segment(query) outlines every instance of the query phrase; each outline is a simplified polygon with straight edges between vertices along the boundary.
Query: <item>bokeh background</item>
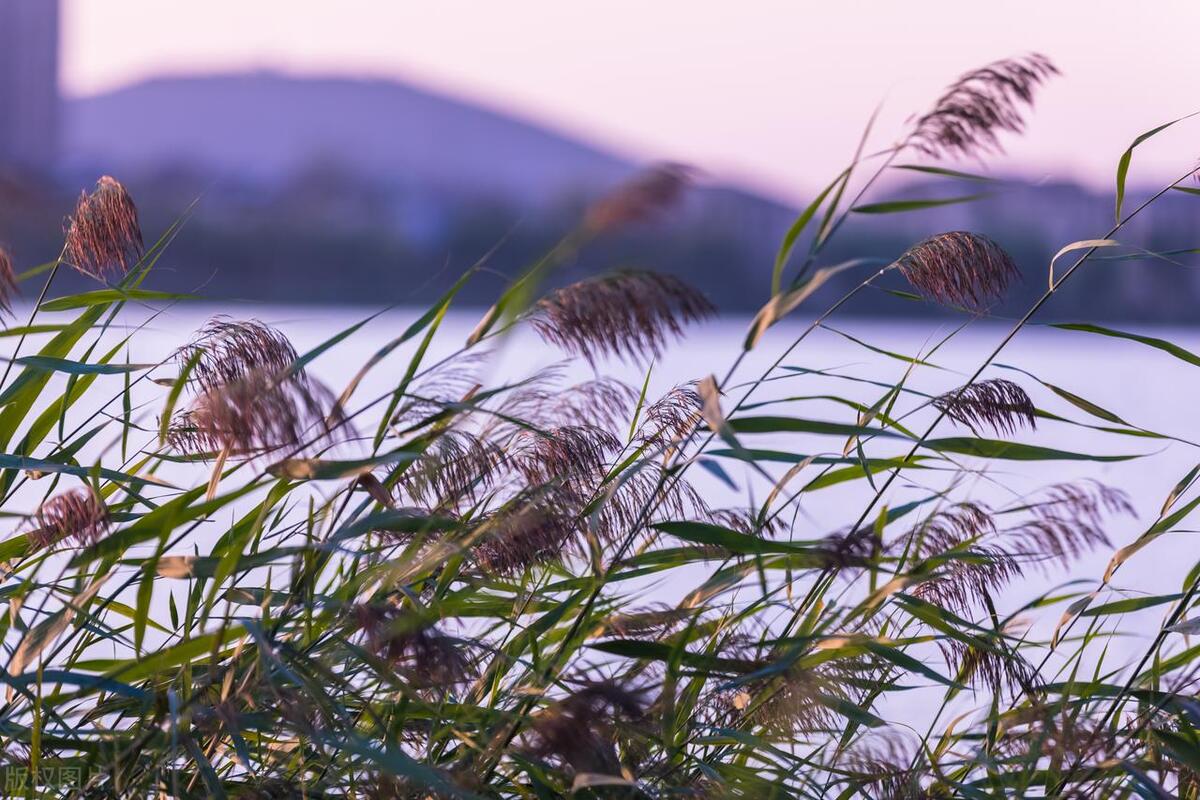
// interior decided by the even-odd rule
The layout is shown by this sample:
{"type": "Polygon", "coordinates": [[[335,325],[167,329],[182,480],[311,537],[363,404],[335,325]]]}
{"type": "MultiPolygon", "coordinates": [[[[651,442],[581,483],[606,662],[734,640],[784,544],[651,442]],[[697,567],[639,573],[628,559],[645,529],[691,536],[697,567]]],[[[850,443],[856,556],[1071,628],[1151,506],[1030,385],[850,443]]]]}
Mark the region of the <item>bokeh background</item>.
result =
{"type": "MultiPolygon", "coordinates": [[[[729,313],[750,313],[766,301],[774,250],[795,213],[850,159],[869,117],[878,111],[871,141],[883,147],[958,74],[992,60],[1037,50],[1053,58],[1064,74],[1041,91],[1025,136],[1005,138],[1005,153],[954,167],[1003,179],[985,201],[855,222],[829,257],[893,256],[927,233],[963,227],[991,234],[1015,255],[1029,279],[1013,301],[1022,305],[1043,285],[1046,262],[1063,243],[1102,235],[1111,220],[1115,162],[1138,133],[1195,110],[1200,60],[1195,47],[1200,11],[1196,3],[1026,2],[965,6],[961,3],[639,2],[387,3],[367,0],[164,3],[148,0],[0,0],[0,236],[24,268],[54,258],[74,196],[103,172],[119,176],[138,198],[150,237],[195,204],[190,222],[161,266],[156,285],[210,297],[309,304],[422,303],[493,246],[494,279],[469,286],[464,302],[484,305],[508,276],[556,242],[588,201],[656,159],[686,162],[700,169],[699,185],[675,213],[592,248],[561,275],[564,281],[625,264],[684,274],[729,313]]],[[[1097,264],[1048,310],[1059,317],[1185,323],[1193,320],[1194,272],[1184,257],[1097,264]]],[[[1180,124],[1138,149],[1129,180],[1134,199],[1176,176],[1200,155],[1200,126],[1180,124]]],[[[1173,251],[1192,247],[1200,203],[1181,192],[1127,234],[1141,246],[1173,251]]],[[[913,173],[879,188],[882,197],[957,197],[972,189],[913,173]]],[[[849,312],[869,316],[923,315],[929,308],[868,293],[849,312]]]]}

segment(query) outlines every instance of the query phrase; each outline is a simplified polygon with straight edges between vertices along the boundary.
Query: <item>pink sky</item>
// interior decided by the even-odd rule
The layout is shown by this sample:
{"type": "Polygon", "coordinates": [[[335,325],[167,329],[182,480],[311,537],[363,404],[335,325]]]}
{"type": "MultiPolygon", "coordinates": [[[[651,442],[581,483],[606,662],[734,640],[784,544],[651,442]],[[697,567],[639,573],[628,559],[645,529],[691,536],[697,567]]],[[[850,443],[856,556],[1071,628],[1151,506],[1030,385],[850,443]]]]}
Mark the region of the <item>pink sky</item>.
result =
{"type": "MultiPolygon", "coordinates": [[[[853,149],[863,123],[879,100],[887,102],[879,124],[879,144],[889,142],[906,116],[927,106],[945,83],[964,70],[993,59],[1034,50],[1053,57],[1065,75],[1043,92],[1025,139],[1008,138],[1008,156],[991,160],[992,169],[1040,177],[1080,178],[1099,186],[1110,186],[1116,161],[1134,136],[1164,121],[1200,109],[1200,4],[1194,0],[1146,2],[1100,0],[861,2],[709,2],[705,0],[443,0],[427,3],[370,0],[215,0],[187,4],[155,0],[64,0],[63,83],[69,94],[92,93],[156,73],[272,68],[296,72],[397,77],[511,111],[636,157],[680,159],[797,200],[838,171],[853,149]]],[[[1192,122],[1151,141],[1134,159],[1134,178],[1161,179],[1186,169],[1200,154],[1200,122],[1192,122]]]]}

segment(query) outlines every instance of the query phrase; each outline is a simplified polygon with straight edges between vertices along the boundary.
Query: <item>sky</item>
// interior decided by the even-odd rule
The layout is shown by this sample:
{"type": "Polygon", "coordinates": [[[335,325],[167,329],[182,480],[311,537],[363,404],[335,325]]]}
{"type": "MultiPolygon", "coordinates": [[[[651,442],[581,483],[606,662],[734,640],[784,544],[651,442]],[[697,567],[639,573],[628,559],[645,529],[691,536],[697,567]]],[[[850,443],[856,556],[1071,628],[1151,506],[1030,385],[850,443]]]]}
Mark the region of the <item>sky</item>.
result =
{"type": "MultiPolygon", "coordinates": [[[[944,0],[803,2],[679,0],[442,0],[420,3],[401,0],[208,0],[201,4],[150,0],[63,0],[62,82],[70,95],[91,94],[153,75],[269,69],[305,74],[393,77],[519,115],[639,160],[670,158],[799,202],[839,171],[852,154],[866,120],[881,103],[874,142],[882,146],[893,141],[908,115],[922,112],[956,75],[988,61],[1034,51],[1049,55],[1065,74],[1042,92],[1024,138],[1007,137],[1005,156],[957,166],[1040,179],[1076,179],[1100,187],[1113,186],[1116,161],[1136,135],[1200,108],[1200,4],[1194,0],[1010,0],[988,3],[944,0]]],[[[1174,127],[1137,150],[1130,180],[1171,180],[1200,157],[1200,117],[1174,127]]]]}

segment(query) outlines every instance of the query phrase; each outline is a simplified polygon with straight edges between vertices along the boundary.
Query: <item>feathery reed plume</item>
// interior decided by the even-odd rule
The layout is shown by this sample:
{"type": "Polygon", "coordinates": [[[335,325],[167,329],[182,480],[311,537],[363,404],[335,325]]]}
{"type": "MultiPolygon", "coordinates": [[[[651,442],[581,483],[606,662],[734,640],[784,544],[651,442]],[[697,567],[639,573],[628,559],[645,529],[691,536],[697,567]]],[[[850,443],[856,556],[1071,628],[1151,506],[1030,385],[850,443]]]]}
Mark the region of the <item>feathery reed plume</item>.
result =
{"type": "Polygon", "coordinates": [[[1017,383],[1003,379],[988,379],[945,393],[933,399],[933,406],[955,421],[968,427],[978,436],[980,427],[988,426],[997,434],[1014,434],[1021,426],[1036,428],[1036,410],[1031,399],[1017,383]]]}
{"type": "Polygon", "coordinates": [[[466,680],[470,666],[470,660],[465,651],[464,642],[441,632],[431,625],[419,624],[405,616],[396,606],[387,604],[359,604],[352,609],[354,626],[363,634],[367,648],[386,661],[416,688],[425,689],[461,683],[466,680]]]}
{"type": "Polygon", "coordinates": [[[767,736],[785,740],[834,728],[838,718],[832,707],[847,701],[846,684],[841,674],[846,665],[809,669],[790,668],[784,674],[756,681],[738,688],[717,693],[709,702],[708,715],[717,727],[757,727],[767,736]]]}
{"type": "Polygon", "coordinates": [[[648,220],[679,201],[693,178],[694,170],[688,166],[676,163],[662,163],[650,167],[593,204],[585,215],[584,228],[592,234],[608,232],[629,224],[648,220]]]}
{"type": "Polygon", "coordinates": [[[620,449],[620,440],[608,430],[592,425],[565,425],[542,431],[525,430],[519,434],[510,463],[529,487],[553,483],[590,490],[592,482],[602,476],[610,455],[620,449]]]}
{"type": "Polygon", "coordinates": [[[620,380],[604,376],[565,386],[561,382],[564,364],[555,364],[535,376],[520,383],[504,396],[495,409],[497,413],[486,425],[487,432],[502,435],[502,430],[524,427],[512,424],[511,420],[518,419],[523,423],[537,427],[550,427],[562,425],[593,425],[615,430],[626,427],[629,413],[638,396],[638,392],[620,380]]]}
{"type": "Polygon", "coordinates": [[[769,537],[778,533],[786,526],[778,516],[760,519],[758,513],[752,509],[732,508],[710,510],[706,516],[710,522],[744,533],[761,537],[769,537]]]}
{"type": "Polygon", "coordinates": [[[587,684],[536,716],[531,728],[532,742],[529,752],[540,758],[554,758],[577,773],[621,774],[621,763],[615,747],[618,725],[623,721],[637,721],[643,717],[645,705],[642,693],[628,689],[612,681],[600,681],[587,684]]]}
{"type": "Polygon", "coordinates": [[[674,387],[655,402],[647,406],[637,432],[637,439],[644,443],[656,446],[672,446],[688,436],[696,429],[702,419],[702,402],[694,381],[674,387]]]}
{"type": "MultiPolygon", "coordinates": [[[[1048,705],[1036,702],[1027,707],[1015,710],[1006,721],[996,750],[1007,757],[1027,761],[1033,758],[1046,758],[1057,769],[1073,769],[1082,765],[1105,761],[1119,753],[1123,743],[1119,730],[1111,726],[1098,728],[1094,720],[1078,713],[1066,713],[1055,703],[1048,705]]],[[[1091,796],[1086,794],[1068,794],[1063,796],[1083,798],[1091,796]]],[[[1137,741],[1127,743],[1137,746],[1137,741]]]]}
{"type": "Polygon", "coordinates": [[[1033,518],[1003,532],[1004,539],[1017,543],[1017,554],[1026,559],[1065,566],[1087,551],[1097,547],[1110,547],[1111,543],[1104,529],[1105,515],[1136,515],[1125,493],[1096,481],[1084,482],[1056,484],[1045,489],[1041,498],[1005,511],[1028,511],[1033,518]]]}
{"type": "Polygon", "coordinates": [[[617,636],[623,638],[642,636],[651,636],[660,637],[669,633],[686,619],[696,613],[694,609],[678,608],[663,604],[656,607],[615,614],[605,619],[597,636],[617,636]]]}
{"type": "Polygon", "coordinates": [[[181,370],[187,363],[196,360],[188,379],[205,392],[234,383],[253,371],[259,370],[267,374],[281,375],[295,363],[297,356],[295,349],[283,334],[257,320],[236,321],[223,316],[211,318],[190,343],[176,350],[174,357],[181,370]]]}
{"type": "Polygon", "coordinates": [[[407,388],[403,399],[390,421],[393,426],[410,425],[409,430],[424,424],[447,411],[450,406],[466,402],[479,385],[478,379],[483,366],[492,355],[487,349],[458,355],[417,378],[407,388]]]}
{"type": "Polygon", "coordinates": [[[557,290],[538,302],[530,318],[531,324],[542,339],[570,353],[582,356],[593,366],[598,356],[611,355],[639,361],[650,355],[658,357],[670,336],[680,336],[685,324],[705,319],[715,313],[715,307],[699,293],[677,278],[643,271],[625,271],[585,280],[557,290]]]}
{"type": "MultiPolygon", "coordinates": [[[[431,789],[426,781],[396,776],[382,771],[368,776],[356,789],[362,794],[353,794],[352,797],[360,797],[364,800],[450,800],[461,797],[478,796],[470,793],[471,786],[470,782],[457,781],[454,772],[438,768],[433,768],[428,770],[427,776],[435,776],[442,790],[431,789]]],[[[305,800],[330,797],[330,794],[317,794],[312,787],[306,786],[299,792],[288,796],[286,800],[305,800]]]]}
{"type": "Polygon", "coordinates": [[[578,531],[575,515],[554,502],[530,501],[490,516],[480,525],[485,537],[471,550],[475,561],[484,572],[499,575],[514,575],[531,567],[561,559],[574,548],[574,538],[578,531]]]}
{"type": "Polygon", "coordinates": [[[914,758],[911,746],[894,735],[885,735],[854,747],[846,755],[846,771],[851,783],[860,787],[870,787],[868,794],[880,800],[931,800],[935,798],[953,796],[943,787],[923,785],[921,778],[924,773],[920,763],[923,759],[914,758]]]}
{"type": "Polygon", "coordinates": [[[19,292],[12,260],[10,254],[4,247],[0,246],[0,313],[12,314],[11,304],[14,297],[19,292]]]}
{"type": "Polygon", "coordinates": [[[216,387],[199,396],[190,408],[173,422],[167,438],[176,449],[187,453],[226,452],[232,455],[257,456],[286,447],[300,445],[306,438],[321,439],[345,430],[340,411],[330,392],[319,383],[296,376],[277,377],[260,369],[251,372],[232,383],[216,387]]]}
{"type": "Polygon", "coordinates": [[[918,149],[935,158],[948,154],[968,157],[984,153],[1002,151],[998,135],[1000,131],[1019,133],[1024,129],[1023,106],[1032,107],[1035,89],[1046,80],[1060,73],[1049,59],[1039,54],[1032,54],[1024,57],[1001,60],[962,75],[937,101],[931,111],[917,120],[909,141],[918,149]]]}
{"type": "Polygon", "coordinates": [[[577,426],[587,424],[612,429],[623,426],[628,428],[628,415],[639,393],[623,381],[606,376],[592,379],[570,386],[558,394],[556,401],[547,409],[556,417],[556,421],[577,426]]]}
{"type": "Polygon", "coordinates": [[[991,648],[969,645],[958,640],[943,640],[938,642],[948,667],[956,670],[956,680],[966,683],[975,688],[983,685],[995,696],[1000,696],[1003,691],[1033,694],[1039,689],[1039,680],[1036,669],[1021,654],[999,642],[994,642],[991,648]]]}
{"type": "Polygon", "coordinates": [[[922,582],[911,592],[914,596],[953,611],[963,617],[969,616],[972,610],[983,605],[985,597],[989,597],[1023,573],[1019,560],[1001,548],[988,546],[972,546],[932,557],[937,566],[933,577],[922,582]]]}
{"type": "Polygon", "coordinates": [[[841,568],[867,565],[880,552],[880,544],[872,528],[859,528],[858,530],[831,534],[825,537],[816,548],[824,566],[841,568]]]}
{"type": "Polygon", "coordinates": [[[400,484],[408,495],[418,501],[445,508],[455,508],[464,501],[473,503],[481,493],[490,489],[496,481],[505,455],[496,443],[466,431],[450,429],[443,432],[425,448],[421,456],[399,476],[400,484]]]}
{"type": "Polygon", "coordinates": [[[612,540],[616,535],[643,532],[647,525],[664,520],[707,518],[713,514],[696,489],[687,480],[673,479],[667,475],[661,466],[641,461],[632,471],[624,473],[603,497],[589,509],[588,523],[606,539],[612,540]]]}
{"type": "Polygon", "coordinates": [[[927,238],[910,248],[896,262],[904,276],[914,288],[927,297],[942,304],[958,306],[975,313],[982,313],[1006,291],[1013,281],[1020,277],[1019,271],[1006,251],[997,243],[985,236],[965,231],[951,231],[927,238]]]}
{"type": "Polygon", "coordinates": [[[40,506],[35,515],[36,527],[29,535],[29,540],[35,549],[45,549],[65,539],[70,539],[79,547],[89,546],[99,541],[110,528],[111,520],[105,504],[90,487],[79,487],[51,497],[40,506]]]}
{"type": "Polygon", "coordinates": [[[101,176],[92,194],[82,193],[72,216],[68,218],[64,226],[66,236],[65,253],[68,264],[81,273],[98,280],[103,280],[111,273],[123,274],[144,255],[144,245],[136,207],[129,193],[121,183],[109,176],[101,176]]]}
{"type": "Polygon", "coordinates": [[[1053,484],[1043,489],[1040,496],[1031,502],[1004,509],[1004,513],[1012,513],[1020,511],[1030,511],[1041,516],[1059,516],[1070,515],[1081,516],[1094,526],[1098,526],[1105,514],[1137,516],[1127,493],[1120,489],[1108,486],[1094,478],[1075,482],[1053,484]]]}
{"type": "Polygon", "coordinates": [[[914,595],[965,616],[982,604],[984,599],[1022,574],[1020,560],[1001,547],[977,543],[979,539],[996,531],[995,524],[990,510],[980,504],[962,503],[932,515],[906,535],[913,542],[913,554],[933,571],[932,577],[922,581],[913,591],[914,595]]]}
{"type": "Polygon", "coordinates": [[[915,542],[915,549],[920,557],[929,557],[970,543],[997,530],[990,508],[978,503],[964,502],[954,504],[931,515],[905,536],[915,542]]]}

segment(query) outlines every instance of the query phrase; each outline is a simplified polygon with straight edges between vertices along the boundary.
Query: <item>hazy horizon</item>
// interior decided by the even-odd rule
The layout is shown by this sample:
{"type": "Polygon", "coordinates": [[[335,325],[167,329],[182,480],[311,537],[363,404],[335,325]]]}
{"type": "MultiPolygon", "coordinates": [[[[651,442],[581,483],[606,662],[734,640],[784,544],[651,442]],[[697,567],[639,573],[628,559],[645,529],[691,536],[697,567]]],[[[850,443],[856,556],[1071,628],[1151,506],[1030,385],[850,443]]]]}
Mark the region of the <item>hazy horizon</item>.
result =
{"type": "MultiPolygon", "coordinates": [[[[1116,161],[1135,135],[1196,109],[1193,44],[1200,6],[1182,2],[1155,4],[1154,13],[1108,2],[1012,3],[993,8],[927,1],[918,27],[905,7],[851,1],[834,8],[759,1],[730,14],[717,4],[552,3],[532,0],[498,7],[453,3],[429,7],[374,4],[356,0],[332,6],[307,0],[286,4],[271,0],[248,6],[224,0],[190,8],[141,0],[112,0],[103,4],[64,0],[62,86],[68,96],[88,95],[162,74],[192,74],[267,69],[294,74],[396,79],[513,114],[608,150],[638,159],[673,158],[797,202],[848,158],[869,115],[883,101],[875,143],[889,144],[907,116],[929,105],[944,85],[966,69],[1006,56],[1037,50],[1053,58],[1065,74],[1043,91],[1024,138],[1006,137],[1007,154],[989,159],[990,170],[1034,179],[1079,180],[1093,187],[1110,187],[1116,161]],[[1081,129],[1090,147],[1077,147],[1081,129]],[[906,47],[896,55],[897,31],[906,47]]],[[[1197,156],[1195,123],[1164,134],[1138,150],[1131,181],[1171,178],[1197,156]]]]}

